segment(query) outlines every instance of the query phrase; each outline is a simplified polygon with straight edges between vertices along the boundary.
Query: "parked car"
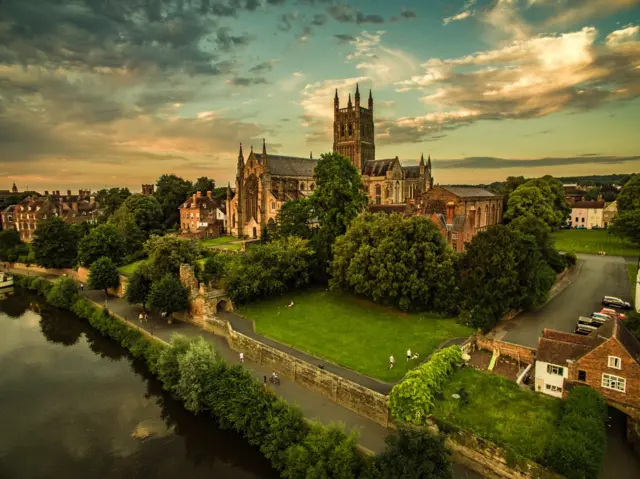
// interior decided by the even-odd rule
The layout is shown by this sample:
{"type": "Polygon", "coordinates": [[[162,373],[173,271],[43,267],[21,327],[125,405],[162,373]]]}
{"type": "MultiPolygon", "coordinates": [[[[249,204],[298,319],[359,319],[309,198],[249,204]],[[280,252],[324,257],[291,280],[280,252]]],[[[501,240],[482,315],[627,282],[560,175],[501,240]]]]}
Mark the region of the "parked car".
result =
{"type": "Polygon", "coordinates": [[[626,319],[626,315],[622,313],[619,313],[613,309],[609,308],[602,308],[601,312],[599,313],[607,315],[612,318],[616,318],[622,320],[626,319]]]}
{"type": "Polygon", "coordinates": [[[599,323],[602,324],[607,321],[611,320],[611,317],[608,315],[596,312],[595,312],[591,314],[590,318],[599,323]]]}
{"type": "MultiPolygon", "coordinates": [[[[574,333],[578,334],[587,335],[594,331],[598,330],[598,325],[591,325],[579,322],[578,322],[575,329],[574,333]]],[[[589,319],[591,318],[586,318],[589,319]]]]}
{"type": "Polygon", "coordinates": [[[606,306],[611,306],[616,308],[625,309],[629,309],[631,308],[631,304],[620,299],[620,298],[608,296],[604,296],[602,300],[602,304],[606,306]]]}

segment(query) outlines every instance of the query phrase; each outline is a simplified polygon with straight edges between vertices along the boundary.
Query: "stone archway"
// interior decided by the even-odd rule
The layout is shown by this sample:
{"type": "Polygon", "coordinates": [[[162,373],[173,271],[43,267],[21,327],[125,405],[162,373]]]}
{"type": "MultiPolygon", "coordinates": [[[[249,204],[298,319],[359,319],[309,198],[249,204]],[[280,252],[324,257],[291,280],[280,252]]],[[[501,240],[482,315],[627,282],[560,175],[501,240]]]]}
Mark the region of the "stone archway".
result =
{"type": "Polygon", "coordinates": [[[217,301],[216,306],[216,314],[220,312],[228,312],[233,311],[233,308],[230,300],[226,299],[221,299],[217,301]]]}

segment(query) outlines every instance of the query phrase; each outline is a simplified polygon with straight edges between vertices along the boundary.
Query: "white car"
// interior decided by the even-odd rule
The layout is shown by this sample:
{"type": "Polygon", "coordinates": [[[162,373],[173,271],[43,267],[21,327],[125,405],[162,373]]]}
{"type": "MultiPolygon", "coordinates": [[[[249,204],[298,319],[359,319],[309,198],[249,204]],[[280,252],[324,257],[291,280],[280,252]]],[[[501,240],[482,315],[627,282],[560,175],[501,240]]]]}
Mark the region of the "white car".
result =
{"type": "Polygon", "coordinates": [[[604,296],[602,300],[602,304],[606,306],[611,306],[616,308],[625,309],[629,309],[631,308],[631,304],[620,299],[620,298],[608,296],[604,296]]]}

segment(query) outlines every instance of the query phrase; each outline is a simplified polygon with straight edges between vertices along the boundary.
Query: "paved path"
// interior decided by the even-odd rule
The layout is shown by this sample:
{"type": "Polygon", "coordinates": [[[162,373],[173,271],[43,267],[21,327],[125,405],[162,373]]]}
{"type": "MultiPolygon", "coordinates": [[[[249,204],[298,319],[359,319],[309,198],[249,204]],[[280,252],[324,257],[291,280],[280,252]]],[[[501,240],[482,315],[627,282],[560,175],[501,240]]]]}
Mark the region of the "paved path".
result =
{"type": "Polygon", "coordinates": [[[629,302],[631,293],[626,264],[628,262],[624,257],[589,255],[578,255],[581,267],[579,274],[572,279],[571,284],[540,309],[534,312],[523,313],[501,327],[502,331],[495,338],[530,347],[536,347],[538,338],[545,327],[567,332],[574,332],[576,323],[579,316],[588,316],[595,311],[602,309],[601,300],[604,295],[620,297],[629,302]]]}
{"type": "MultiPolygon", "coordinates": [[[[322,395],[305,388],[283,377],[280,387],[272,387],[277,394],[289,402],[299,406],[307,418],[316,419],[324,424],[341,423],[349,430],[359,431],[359,445],[375,453],[381,452],[385,446],[384,440],[392,431],[356,413],[333,402],[322,395]]],[[[130,305],[123,298],[109,297],[106,304],[111,311],[152,334],[168,342],[174,334],[181,334],[188,337],[202,337],[210,343],[225,361],[234,364],[239,363],[239,355],[230,349],[225,339],[208,332],[188,323],[174,321],[171,325],[157,315],[151,314],[148,322],[140,323],[137,318],[142,309],[140,305],[130,305]]],[[[272,372],[261,365],[245,360],[244,366],[251,372],[254,377],[261,381],[272,372]]],[[[454,479],[481,479],[482,476],[454,462],[454,479]]],[[[83,295],[101,305],[105,303],[104,291],[84,291],[83,295]]],[[[15,274],[43,276],[54,280],[56,275],[42,274],[31,271],[14,269],[15,274]]]]}

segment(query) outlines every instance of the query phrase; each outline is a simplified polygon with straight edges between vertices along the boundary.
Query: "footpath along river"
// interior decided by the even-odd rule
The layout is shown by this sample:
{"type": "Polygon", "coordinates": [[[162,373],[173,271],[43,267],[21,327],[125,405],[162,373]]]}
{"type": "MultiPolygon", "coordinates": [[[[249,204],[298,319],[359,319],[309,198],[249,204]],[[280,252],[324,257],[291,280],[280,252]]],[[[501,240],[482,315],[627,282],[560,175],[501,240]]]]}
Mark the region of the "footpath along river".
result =
{"type": "MultiPolygon", "coordinates": [[[[12,296],[0,300],[0,445],[0,478],[22,479],[64,477],[69,479],[93,477],[104,479],[152,478],[277,478],[278,474],[261,454],[236,434],[218,429],[215,421],[206,415],[196,416],[185,410],[180,402],[173,400],[141,363],[133,360],[118,344],[102,336],[74,314],[50,306],[40,296],[17,288],[12,296]]],[[[455,463],[454,479],[479,479],[483,477],[455,463]]]]}

